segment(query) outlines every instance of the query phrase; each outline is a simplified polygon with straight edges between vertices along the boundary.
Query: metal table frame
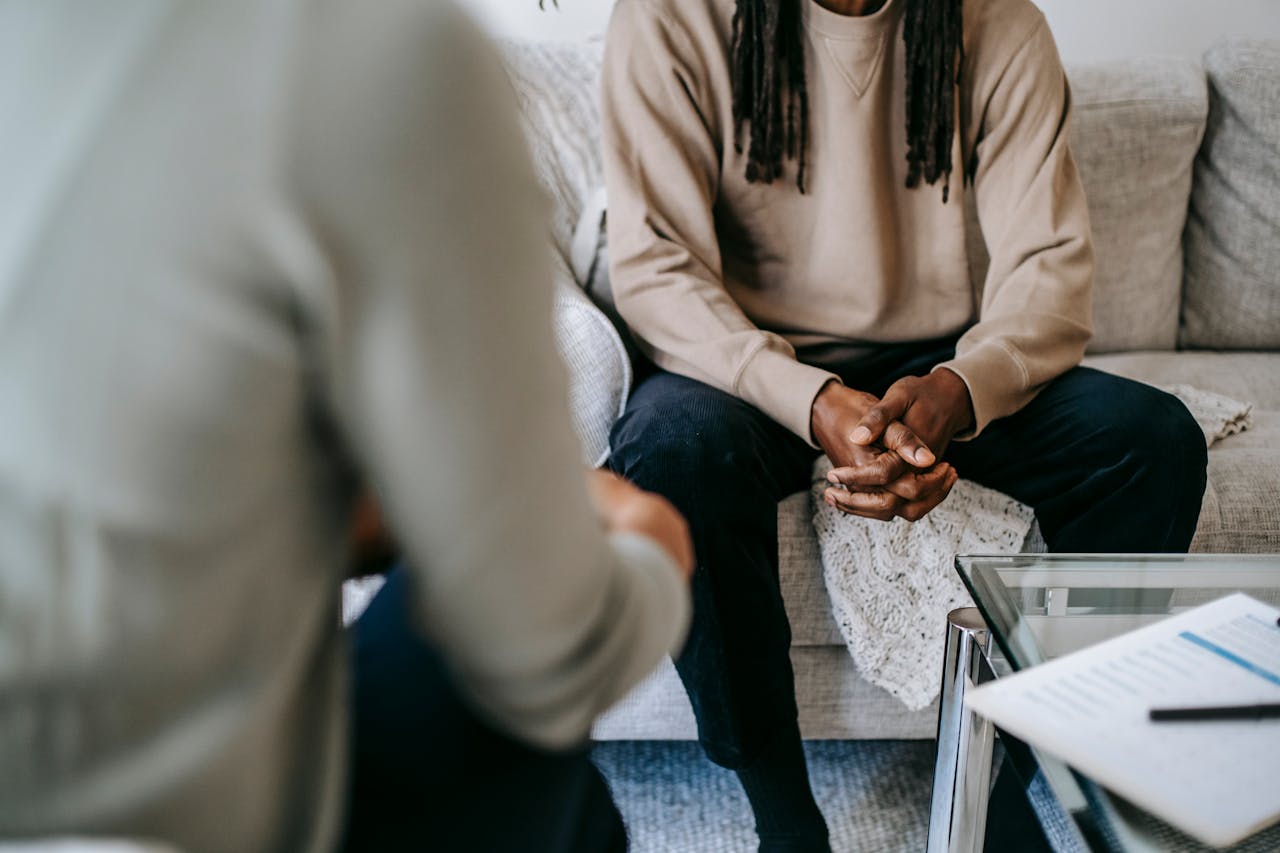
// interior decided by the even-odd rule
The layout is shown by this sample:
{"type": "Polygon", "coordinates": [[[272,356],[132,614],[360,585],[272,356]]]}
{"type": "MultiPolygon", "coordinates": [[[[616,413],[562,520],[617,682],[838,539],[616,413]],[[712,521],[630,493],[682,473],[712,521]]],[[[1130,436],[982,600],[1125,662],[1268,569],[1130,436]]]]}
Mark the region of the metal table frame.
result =
{"type": "Polygon", "coordinates": [[[991,644],[991,634],[977,609],[969,606],[949,613],[938,716],[937,748],[931,804],[927,848],[928,853],[981,853],[983,846],[992,776],[992,762],[995,734],[994,725],[964,708],[964,695],[969,686],[980,684],[995,677],[988,655],[991,644]]]}
{"type": "MultiPolygon", "coordinates": [[[[965,607],[949,612],[938,717],[937,744],[926,853],[981,853],[984,844],[993,774],[993,759],[997,730],[990,722],[964,708],[966,690],[1012,672],[977,607],[965,607]]],[[[1069,779],[1069,768],[1032,748],[1017,744],[1034,755],[1045,784],[1056,800],[1051,810],[1057,812],[1064,848],[1049,840],[1054,850],[1155,850],[1139,842],[1116,816],[1114,808],[1090,782],[1085,791],[1069,779]],[[1104,813],[1107,830],[1098,830],[1088,813],[1090,807],[1104,813]],[[1098,833],[1109,833],[1115,840],[1108,840],[1098,833]]]]}
{"type": "MultiPolygon", "coordinates": [[[[928,853],[979,853],[983,849],[992,779],[996,730],[992,724],[964,708],[967,689],[1010,673],[1013,669],[977,607],[954,609],[948,616],[937,732],[937,747],[927,846],[928,853]]],[[[1044,587],[1047,616],[1066,616],[1070,590],[1085,580],[1088,588],[1136,588],[1154,590],[1216,592],[1275,590],[1277,555],[1119,555],[1067,554],[1052,556],[1052,561],[1073,567],[1067,584],[1055,582],[1056,571],[1051,565],[1020,579],[1026,584],[1044,587]],[[1131,570],[1102,563],[1132,563],[1131,570]]],[[[1045,838],[1055,850],[1148,851],[1158,850],[1148,824],[1154,820],[1121,800],[1110,797],[1094,782],[1071,771],[1065,763],[1002,734],[1004,751],[1015,753],[1036,767],[1034,784],[1047,787],[1036,808],[1043,826],[1053,825],[1055,833],[1045,838]]],[[[974,598],[1001,607],[1000,579],[966,576],[961,574],[974,598]]],[[[1017,555],[1010,557],[976,557],[972,559],[1010,560],[1009,569],[1035,569],[1034,562],[1048,555],[1017,555]],[[1018,567],[1016,560],[1033,561],[1018,567]]]]}

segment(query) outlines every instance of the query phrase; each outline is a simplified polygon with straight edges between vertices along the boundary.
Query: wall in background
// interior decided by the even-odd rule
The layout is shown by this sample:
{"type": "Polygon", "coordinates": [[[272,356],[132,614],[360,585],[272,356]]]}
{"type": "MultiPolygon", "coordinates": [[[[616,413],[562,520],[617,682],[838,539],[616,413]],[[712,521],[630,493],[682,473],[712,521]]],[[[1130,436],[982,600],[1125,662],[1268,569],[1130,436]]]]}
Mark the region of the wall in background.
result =
{"type": "MultiPolygon", "coordinates": [[[[1050,22],[1064,59],[1069,62],[1169,53],[1198,57],[1208,45],[1225,35],[1243,35],[1280,40],[1280,0],[1036,0],[1050,22]]],[[[458,0],[473,11],[497,36],[575,40],[594,37],[604,30],[612,0],[560,0],[560,10],[555,9],[552,0],[546,0],[546,11],[538,11],[538,0],[458,0]]]]}
{"type": "Polygon", "coordinates": [[[1176,54],[1199,58],[1206,48],[1223,37],[1240,35],[1280,40],[1280,0],[1038,0],[1037,4],[1045,13],[1065,61],[1088,61],[1157,54],[1176,54]]]}

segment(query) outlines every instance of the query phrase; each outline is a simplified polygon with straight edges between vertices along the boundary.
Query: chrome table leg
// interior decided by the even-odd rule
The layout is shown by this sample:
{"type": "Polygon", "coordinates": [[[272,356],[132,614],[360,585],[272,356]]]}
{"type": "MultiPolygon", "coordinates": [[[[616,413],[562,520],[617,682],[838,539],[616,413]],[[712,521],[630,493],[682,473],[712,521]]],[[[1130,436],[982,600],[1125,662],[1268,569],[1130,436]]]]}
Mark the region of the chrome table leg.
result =
{"type": "Polygon", "coordinates": [[[994,726],[964,708],[964,696],[967,688],[984,680],[984,657],[990,641],[990,634],[977,608],[960,608],[949,613],[938,723],[937,751],[931,803],[927,853],[980,853],[983,846],[991,781],[994,726]]]}

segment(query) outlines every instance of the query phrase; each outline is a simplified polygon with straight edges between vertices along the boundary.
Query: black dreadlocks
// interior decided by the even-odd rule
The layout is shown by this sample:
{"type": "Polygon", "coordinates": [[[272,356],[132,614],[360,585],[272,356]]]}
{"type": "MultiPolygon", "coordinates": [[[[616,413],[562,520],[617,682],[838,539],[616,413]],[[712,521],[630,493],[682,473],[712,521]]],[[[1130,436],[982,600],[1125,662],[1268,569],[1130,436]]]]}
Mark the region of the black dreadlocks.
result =
{"type": "MultiPolygon", "coordinates": [[[[746,176],[749,181],[769,183],[782,174],[784,158],[797,160],[797,187],[805,191],[808,106],[804,69],[804,38],[799,0],[737,0],[733,21],[732,76],[736,147],[740,153],[746,129],[748,158],[746,176]]],[[[903,0],[906,4],[904,30],[906,81],[907,186],[914,189],[923,178],[929,185],[943,179],[943,203],[947,202],[952,168],[951,143],[955,128],[955,93],[963,51],[961,0],[903,0]]]]}

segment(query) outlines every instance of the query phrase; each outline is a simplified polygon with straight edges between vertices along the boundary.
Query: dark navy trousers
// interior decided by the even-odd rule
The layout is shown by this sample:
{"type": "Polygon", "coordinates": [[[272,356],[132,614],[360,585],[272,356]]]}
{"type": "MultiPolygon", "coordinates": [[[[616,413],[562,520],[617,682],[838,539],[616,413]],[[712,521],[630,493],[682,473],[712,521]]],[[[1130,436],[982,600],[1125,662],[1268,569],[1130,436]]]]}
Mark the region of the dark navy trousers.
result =
{"type": "Polygon", "coordinates": [[[348,853],[403,851],[595,853],[619,853],[627,848],[626,830],[603,777],[590,760],[588,746],[562,752],[546,752],[509,737],[486,723],[463,699],[442,657],[413,629],[409,573],[397,567],[354,627],[351,786],[344,850],[348,853]]]}
{"type": "MultiPolygon", "coordinates": [[[[777,501],[808,486],[816,450],[748,403],[697,381],[657,370],[638,382],[625,413],[612,432],[610,467],[643,488],[665,495],[689,519],[698,561],[693,580],[694,614],[690,636],[676,664],[697,718],[701,743],[712,761],[732,769],[748,764],[773,733],[797,715],[789,648],[791,636],[778,581],[777,501]]],[[[990,424],[976,440],[952,443],[944,456],[963,477],[1005,493],[1033,507],[1050,550],[1060,552],[1178,552],[1187,550],[1197,525],[1206,479],[1206,447],[1202,432],[1179,400],[1153,387],[1085,368],[1074,368],[1051,383],[1020,412],[990,424]]],[[[838,364],[823,364],[851,387],[880,395],[898,377],[923,374],[954,354],[954,340],[888,347],[838,364]]]]}

